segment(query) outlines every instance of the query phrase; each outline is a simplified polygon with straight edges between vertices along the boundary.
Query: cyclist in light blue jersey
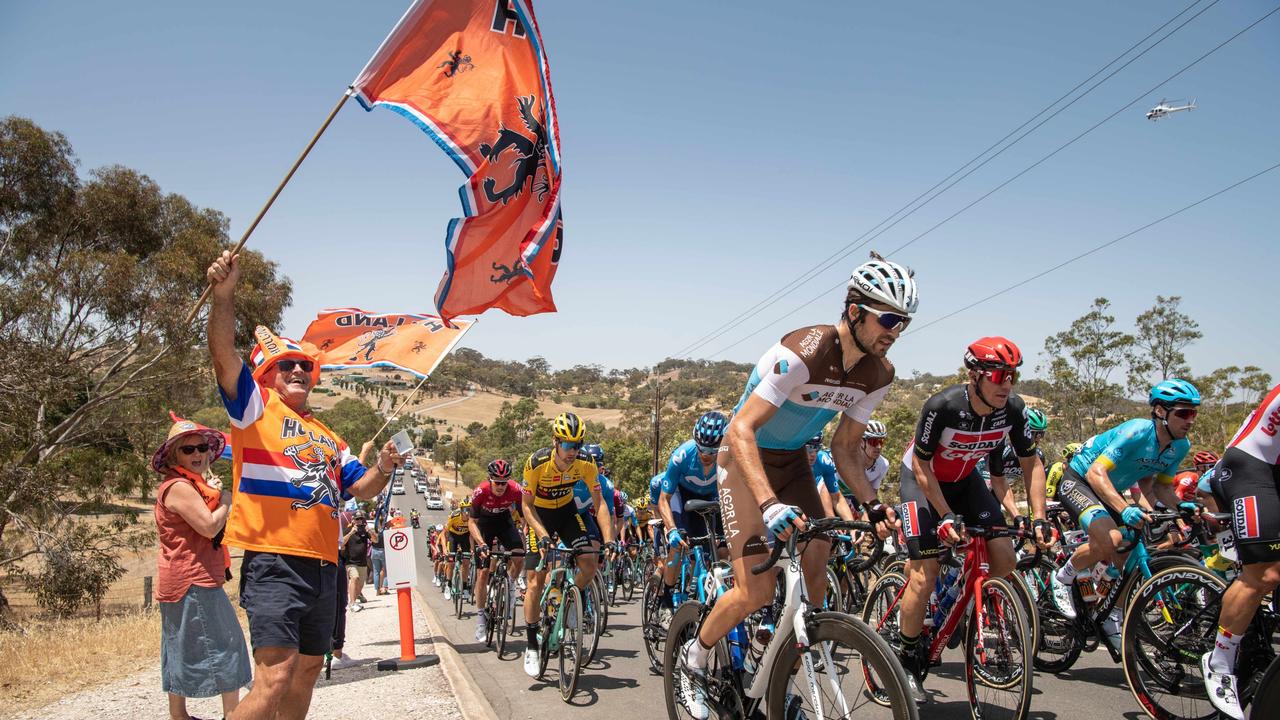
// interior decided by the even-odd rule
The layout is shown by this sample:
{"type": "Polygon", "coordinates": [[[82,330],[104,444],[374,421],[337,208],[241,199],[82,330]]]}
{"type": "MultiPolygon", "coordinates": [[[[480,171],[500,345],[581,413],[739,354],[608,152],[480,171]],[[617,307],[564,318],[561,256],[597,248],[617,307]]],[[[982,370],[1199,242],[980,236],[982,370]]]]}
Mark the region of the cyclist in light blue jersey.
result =
{"type": "MultiPolygon", "coordinates": [[[[601,530],[596,519],[592,494],[583,480],[579,480],[574,487],[574,501],[578,512],[582,517],[594,548],[598,549],[603,541],[601,530]]],[[[598,472],[597,478],[602,498],[611,518],[616,518],[615,495],[615,488],[606,474],[598,472]]],[[[597,444],[583,445],[582,452],[596,462],[598,471],[602,469],[603,449],[597,444]]],[[[617,537],[617,522],[614,521],[613,537],[617,537]]]]}
{"type": "MultiPolygon", "coordinates": [[[[1180,507],[1181,502],[1174,490],[1174,475],[1190,448],[1187,438],[1201,403],[1200,393],[1190,382],[1171,378],[1155,385],[1149,393],[1150,418],[1129,420],[1091,438],[1065,468],[1056,497],[1087,531],[1089,540],[1079,548],[1054,576],[1053,588],[1056,602],[1067,615],[1074,615],[1070,589],[1080,571],[1104,560],[1110,562],[1113,570],[1123,566],[1124,557],[1116,554],[1116,545],[1121,543],[1120,524],[1139,529],[1149,518],[1143,506],[1126,499],[1124,493],[1137,484],[1145,498],[1156,497],[1168,508],[1180,507]]],[[[1109,635],[1119,636],[1119,607],[1102,626],[1109,635]]]]}
{"type": "Polygon", "coordinates": [[[806,449],[825,512],[849,520],[855,519],[853,513],[841,492],[842,485],[830,452],[823,448],[822,434],[818,434],[806,444],[806,449]]]}
{"type": "MultiPolygon", "coordinates": [[[[691,500],[715,501],[717,497],[717,456],[728,420],[719,411],[711,411],[703,414],[695,424],[692,438],[679,446],[672,454],[662,481],[657,505],[659,516],[667,527],[667,545],[677,550],[664,572],[664,600],[669,600],[680,564],[680,553],[689,547],[687,538],[704,536],[708,530],[702,516],[684,512],[684,504],[691,500]]],[[[718,521],[714,530],[718,533],[723,532],[718,521]]]]}

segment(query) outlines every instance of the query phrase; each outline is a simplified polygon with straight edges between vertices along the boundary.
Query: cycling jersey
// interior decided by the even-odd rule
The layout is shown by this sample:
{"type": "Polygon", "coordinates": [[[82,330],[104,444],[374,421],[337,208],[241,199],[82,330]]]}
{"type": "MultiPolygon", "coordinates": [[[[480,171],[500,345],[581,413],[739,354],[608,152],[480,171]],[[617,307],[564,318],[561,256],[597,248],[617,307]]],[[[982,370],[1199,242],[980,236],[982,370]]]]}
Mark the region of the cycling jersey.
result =
{"type": "MultiPolygon", "coordinates": [[[[880,487],[889,470],[889,462],[882,455],[873,462],[871,466],[865,469],[865,475],[868,482],[873,491],[878,493],[880,487]]],[[[837,473],[837,479],[839,482],[840,492],[848,498],[857,500],[852,490],[837,473]]]]}
{"type": "Polygon", "coordinates": [[[446,531],[453,535],[462,535],[469,534],[469,528],[468,517],[465,511],[459,509],[454,511],[449,515],[445,525],[446,531]]]}
{"type": "Polygon", "coordinates": [[[1174,473],[1190,449],[1190,442],[1185,438],[1175,440],[1164,448],[1160,449],[1155,420],[1139,418],[1127,421],[1089,439],[1071,461],[1070,466],[1081,478],[1086,477],[1089,467],[1095,462],[1101,462],[1106,469],[1113,486],[1119,493],[1127,490],[1143,478],[1154,475],[1161,483],[1172,484],[1174,473]]]}
{"type": "MultiPolygon", "coordinates": [[[[583,480],[575,482],[573,494],[575,506],[579,513],[588,514],[594,513],[594,502],[591,491],[583,480]]],[[[615,490],[607,476],[599,474],[598,483],[603,500],[610,513],[614,514],[615,500],[615,490]]]]}
{"type": "Polygon", "coordinates": [[[1004,407],[982,417],[972,410],[967,384],[959,384],[944,389],[927,400],[923,408],[913,442],[909,444],[903,457],[903,465],[909,470],[912,466],[912,454],[929,465],[940,483],[957,482],[966,478],[991,451],[998,449],[1008,440],[1019,457],[1034,455],[1034,446],[1027,424],[1024,401],[1016,394],[1010,394],[1004,407]]]}
{"type": "Polygon", "coordinates": [[[1180,500],[1187,501],[1195,500],[1195,494],[1199,479],[1199,474],[1193,471],[1185,471],[1178,473],[1175,477],[1175,492],[1180,500]]]}
{"type": "Polygon", "coordinates": [[[1046,474],[1046,497],[1051,499],[1056,496],[1058,487],[1067,464],[1063,461],[1057,461],[1048,470],[1046,474]]]}
{"type": "Polygon", "coordinates": [[[1276,385],[1250,415],[1229,443],[1228,447],[1236,448],[1263,462],[1273,465],[1280,464],[1280,385],[1276,385]]]}
{"type": "Polygon", "coordinates": [[[510,518],[510,510],[521,505],[523,489],[518,482],[508,481],[508,486],[502,495],[496,495],[491,482],[486,480],[475,489],[472,495],[471,513],[478,519],[487,517],[500,518],[510,518]]]}
{"type": "Polygon", "coordinates": [[[652,477],[649,483],[649,505],[656,506],[660,497],[662,481],[666,473],[661,473],[652,477]]]}
{"type": "Polygon", "coordinates": [[[812,468],[817,487],[825,487],[829,493],[834,494],[840,492],[840,483],[834,462],[830,452],[824,449],[818,451],[812,464],[812,468]]]}
{"type": "Polygon", "coordinates": [[[534,507],[550,509],[565,507],[574,501],[574,484],[580,480],[584,482],[588,491],[598,488],[598,470],[595,462],[581,452],[570,464],[568,468],[562,471],[556,467],[553,449],[544,447],[532,453],[526,462],[523,472],[524,484],[524,492],[534,497],[534,507]]]}
{"type": "Polygon", "coordinates": [[[894,376],[894,367],[887,359],[866,355],[847,371],[844,367],[842,346],[836,326],[821,325],[797,329],[786,335],[763,356],[752,371],[735,413],[753,393],[779,409],[755,434],[759,448],[778,450],[798,450],[840,412],[865,425],[885,396],[894,376]]]}
{"type": "MultiPolygon", "coordinates": [[[[1023,475],[1020,459],[1016,454],[1010,444],[1006,442],[1001,447],[992,449],[987,456],[987,466],[990,474],[1007,478],[1021,479],[1023,475]]],[[[1040,449],[1036,447],[1035,454],[1040,460],[1044,465],[1044,455],[1040,449]]]]}
{"type": "Polygon", "coordinates": [[[715,496],[717,491],[717,466],[713,463],[709,471],[705,471],[695,441],[690,439],[679,446],[672,452],[661,485],[661,491],[673,495],[679,488],[686,499],[709,499],[715,496]]]}

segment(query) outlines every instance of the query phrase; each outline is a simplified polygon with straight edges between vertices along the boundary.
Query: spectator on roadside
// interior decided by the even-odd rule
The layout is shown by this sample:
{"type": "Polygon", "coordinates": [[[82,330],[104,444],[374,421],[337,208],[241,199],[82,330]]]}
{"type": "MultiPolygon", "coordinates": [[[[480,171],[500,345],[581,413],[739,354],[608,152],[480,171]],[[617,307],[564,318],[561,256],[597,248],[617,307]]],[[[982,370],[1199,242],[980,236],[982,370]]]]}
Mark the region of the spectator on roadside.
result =
{"type": "Polygon", "coordinates": [[[376,593],[381,596],[389,593],[389,586],[386,575],[386,569],[384,539],[380,529],[375,526],[374,530],[371,534],[370,546],[370,577],[375,587],[376,593]]]}
{"type": "Polygon", "coordinates": [[[251,668],[247,648],[236,614],[223,588],[228,568],[224,550],[215,539],[221,536],[231,500],[230,493],[210,487],[202,477],[224,446],[223,434],[186,420],[173,424],[165,441],[152,457],[151,467],[164,477],[157,491],[154,512],[160,546],[155,598],[159,606],[162,624],[161,649],[162,688],[167,694],[171,720],[190,720],[185,699],[221,696],[224,714],[230,714],[239,704],[239,689],[251,681],[251,668]]]}
{"type": "Polygon", "coordinates": [[[364,516],[361,512],[357,512],[342,538],[341,543],[340,556],[346,568],[348,606],[352,612],[360,612],[363,608],[364,599],[361,593],[367,578],[367,565],[371,538],[364,516]]]}
{"type": "Polygon", "coordinates": [[[320,377],[318,360],[293,341],[279,337],[263,326],[256,328],[252,370],[236,350],[235,293],[240,274],[239,259],[226,251],[207,268],[212,297],[207,336],[216,378],[231,425],[233,453],[233,499],[226,527],[226,543],[246,549],[241,570],[241,604],[248,617],[255,664],[253,687],[229,718],[305,718],[325,654],[332,649],[338,587],[339,508],[346,497],[372,498],[382,490],[401,459],[390,441],[383,446],[370,469],[362,465],[339,436],[314,417],[308,407],[308,397],[320,377]]]}

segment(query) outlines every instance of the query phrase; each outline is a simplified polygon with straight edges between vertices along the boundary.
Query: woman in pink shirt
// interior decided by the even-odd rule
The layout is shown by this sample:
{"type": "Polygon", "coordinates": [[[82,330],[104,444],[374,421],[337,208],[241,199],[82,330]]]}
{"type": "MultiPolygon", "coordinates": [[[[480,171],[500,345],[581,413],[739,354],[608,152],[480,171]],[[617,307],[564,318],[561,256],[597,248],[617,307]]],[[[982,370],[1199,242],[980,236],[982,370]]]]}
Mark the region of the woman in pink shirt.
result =
{"type": "Polygon", "coordinates": [[[152,468],[164,476],[156,494],[155,516],[160,544],[156,596],[162,619],[161,671],[163,688],[168,694],[171,720],[190,720],[185,699],[221,696],[224,714],[228,714],[239,704],[239,689],[249,683],[252,671],[242,631],[233,608],[222,587],[228,576],[228,557],[220,542],[231,499],[230,493],[209,487],[202,476],[226,444],[221,433],[184,420],[175,423],[152,459],[152,468]]]}

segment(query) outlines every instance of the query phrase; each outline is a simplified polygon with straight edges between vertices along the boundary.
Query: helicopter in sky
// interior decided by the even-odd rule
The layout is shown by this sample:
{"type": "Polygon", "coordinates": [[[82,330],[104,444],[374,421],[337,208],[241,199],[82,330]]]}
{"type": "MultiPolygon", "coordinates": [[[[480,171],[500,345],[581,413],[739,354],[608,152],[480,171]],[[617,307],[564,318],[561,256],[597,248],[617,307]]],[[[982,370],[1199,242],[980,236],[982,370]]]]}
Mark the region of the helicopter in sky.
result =
{"type": "Polygon", "coordinates": [[[1166,99],[1162,99],[1159,104],[1146,113],[1146,119],[1154,121],[1180,111],[1190,111],[1197,107],[1194,97],[1191,101],[1180,105],[1176,103],[1181,101],[1175,101],[1171,104],[1166,99]]]}

